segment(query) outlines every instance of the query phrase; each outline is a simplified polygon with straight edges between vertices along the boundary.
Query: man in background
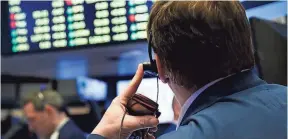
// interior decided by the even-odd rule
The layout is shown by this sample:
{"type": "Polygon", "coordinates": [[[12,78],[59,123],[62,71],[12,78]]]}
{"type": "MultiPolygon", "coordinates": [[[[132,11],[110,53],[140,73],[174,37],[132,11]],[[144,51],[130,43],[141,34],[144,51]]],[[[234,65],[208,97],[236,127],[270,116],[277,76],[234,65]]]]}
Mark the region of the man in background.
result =
{"type": "Polygon", "coordinates": [[[30,129],[37,134],[38,138],[43,139],[69,139],[73,138],[78,139],[85,139],[85,134],[75,125],[73,121],[69,119],[65,113],[64,103],[63,99],[58,92],[51,90],[43,90],[45,91],[33,92],[28,94],[23,98],[22,102],[24,114],[27,119],[28,124],[30,129]]]}

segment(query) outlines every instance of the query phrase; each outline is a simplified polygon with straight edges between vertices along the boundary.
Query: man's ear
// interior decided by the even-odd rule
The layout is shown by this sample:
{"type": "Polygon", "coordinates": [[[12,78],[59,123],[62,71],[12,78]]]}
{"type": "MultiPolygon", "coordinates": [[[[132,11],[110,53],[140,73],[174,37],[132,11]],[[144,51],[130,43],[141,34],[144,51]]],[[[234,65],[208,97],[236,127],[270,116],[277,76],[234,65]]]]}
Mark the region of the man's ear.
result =
{"type": "Polygon", "coordinates": [[[163,83],[168,83],[169,79],[166,75],[165,71],[162,64],[161,63],[159,58],[157,54],[154,54],[156,62],[158,74],[160,79],[163,83]]]}
{"type": "Polygon", "coordinates": [[[55,108],[48,104],[46,104],[44,108],[48,115],[52,115],[54,113],[55,109],[55,108]]]}

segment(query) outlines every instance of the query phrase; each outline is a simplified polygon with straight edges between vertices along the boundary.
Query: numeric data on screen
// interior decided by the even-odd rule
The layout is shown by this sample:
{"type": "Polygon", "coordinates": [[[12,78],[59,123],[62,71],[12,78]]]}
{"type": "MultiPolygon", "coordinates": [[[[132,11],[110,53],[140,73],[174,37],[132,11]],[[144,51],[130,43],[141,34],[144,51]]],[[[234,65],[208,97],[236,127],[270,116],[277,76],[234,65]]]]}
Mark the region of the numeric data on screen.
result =
{"type": "Polygon", "coordinates": [[[11,41],[11,51],[15,53],[17,52],[32,51],[41,51],[49,49],[53,49],[71,47],[92,46],[98,46],[102,44],[106,44],[118,42],[127,42],[146,39],[147,35],[146,28],[150,10],[154,1],[140,0],[129,1],[121,0],[110,1],[90,0],[74,0],[34,1],[26,1],[14,0],[8,2],[9,8],[9,22],[11,41]]]}

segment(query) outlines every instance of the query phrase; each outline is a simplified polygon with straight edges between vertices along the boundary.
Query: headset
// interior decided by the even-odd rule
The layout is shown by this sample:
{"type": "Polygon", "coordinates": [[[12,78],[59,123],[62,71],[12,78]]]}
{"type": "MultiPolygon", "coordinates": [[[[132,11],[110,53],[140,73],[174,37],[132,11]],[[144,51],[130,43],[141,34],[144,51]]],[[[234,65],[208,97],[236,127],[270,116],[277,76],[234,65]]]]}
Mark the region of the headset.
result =
{"type": "MultiPolygon", "coordinates": [[[[45,106],[45,105],[49,104],[50,106],[51,104],[50,105],[46,100],[46,98],[44,92],[49,91],[48,89],[44,89],[43,92],[41,91],[38,92],[36,96],[38,98],[40,105],[41,106],[35,109],[40,110],[44,110],[45,106]]],[[[58,107],[52,105],[52,106],[56,108],[58,110],[62,112],[66,112],[66,109],[64,103],[62,106],[58,107]]]]}
{"type": "Polygon", "coordinates": [[[44,110],[44,108],[47,103],[45,100],[44,94],[40,91],[39,91],[36,96],[40,101],[40,107],[37,109],[44,110]]]}
{"type": "Polygon", "coordinates": [[[144,72],[150,75],[155,76],[157,77],[158,75],[157,67],[156,62],[156,60],[152,58],[152,34],[150,31],[149,35],[148,48],[148,53],[150,62],[146,62],[142,63],[143,65],[144,72]]]}

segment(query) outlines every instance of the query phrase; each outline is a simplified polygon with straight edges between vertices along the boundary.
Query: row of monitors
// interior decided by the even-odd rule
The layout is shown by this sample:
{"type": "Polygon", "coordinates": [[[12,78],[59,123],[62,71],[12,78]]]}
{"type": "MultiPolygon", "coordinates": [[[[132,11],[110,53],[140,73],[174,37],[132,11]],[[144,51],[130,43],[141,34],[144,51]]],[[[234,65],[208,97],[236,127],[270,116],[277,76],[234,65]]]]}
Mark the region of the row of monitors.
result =
{"type": "MultiPolygon", "coordinates": [[[[96,79],[93,79],[85,77],[80,77],[76,79],[77,85],[77,90],[78,94],[82,100],[105,100],[107,95],[107,83],[96,79]]],[[[159,83],[159,97],[158,95],[159,110],[162,113],[158,120],[162,123],[169,122],[173,121],[174,116],[172,107],[172,103],[174,95],[172,91],[167,84],[163,84],[160,80],[159,83]]],[[[157,79],[155,78],[144,78],[141,83],[136,93],[138,93],[142,94],[155,101],[156,101],[157,93],[157,79]]],[[[131,80],[122,80],[117,82],[117,96],[124,92],[125,90],[128,86],[131,80]]]]}
{"type": "MultiPolygon", "coordinates": [[[[72,80],[63,84],[60,80],[57,90],[59,90],[59,93],[63,95],[64,98],[72,95],[74,99],[76,95],[72,92],[77,92],[76,96],[78,96],[77,100],[86,101],[98,101],[102,102],[108,99],[108,88],[110,87],[107,82],[100,80],[92,78],[86,77],[79,77],[75,79],[77,80],[72,80]]],[[[161,115],[159,119],[160,122],[163,123],[171,122],[174,117],[172,106],[172,102],[174,95],[173,93],[167,84],[163,84],[160,80],[159,83],[159,95],[158,99],[159,107],[159,111],[161,111],[161,115]]],[[[136,93],[140,93],[155,101],[157,96],[157,78],[144,78],[141,83],[136,93]]],[[[16,84],[1,84],[1,98],[2,104],[8,104],[2,107],[9,107],[10,103],[15,101],[16,84]]],[[[20,95],[19,97],[24,97],[22,96],[28,92],[38,90],[44,90],[47,88],[51,88],[51,84],[29,83],[27,84],[21,84],[19,89],[20,95]]],[[[116,84],[117,87],[116,92],[117,96],[124,92],[128,86],[131,80],[119,80],[116,84]]]]}

